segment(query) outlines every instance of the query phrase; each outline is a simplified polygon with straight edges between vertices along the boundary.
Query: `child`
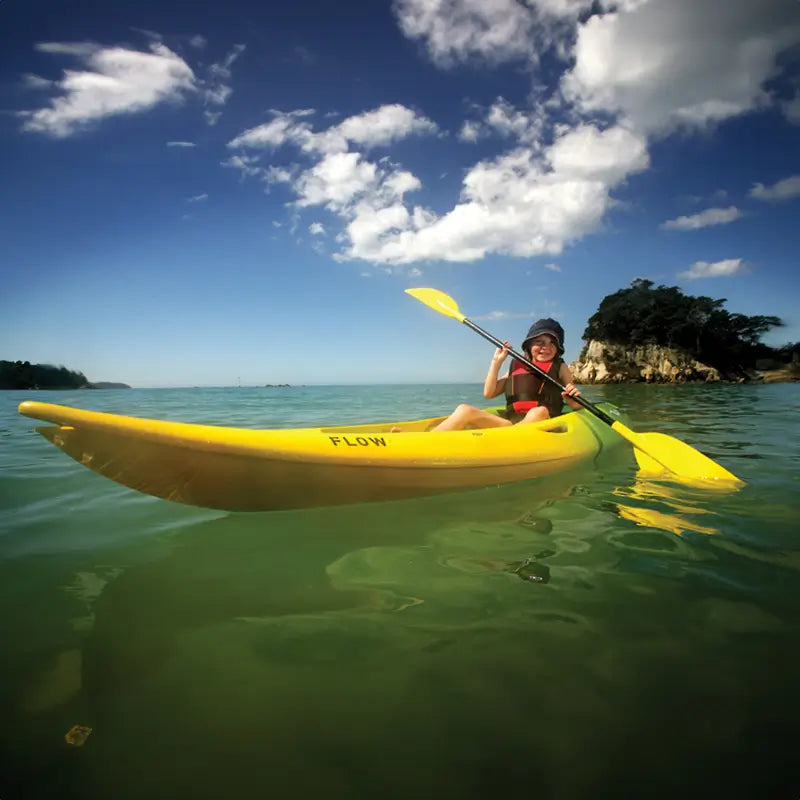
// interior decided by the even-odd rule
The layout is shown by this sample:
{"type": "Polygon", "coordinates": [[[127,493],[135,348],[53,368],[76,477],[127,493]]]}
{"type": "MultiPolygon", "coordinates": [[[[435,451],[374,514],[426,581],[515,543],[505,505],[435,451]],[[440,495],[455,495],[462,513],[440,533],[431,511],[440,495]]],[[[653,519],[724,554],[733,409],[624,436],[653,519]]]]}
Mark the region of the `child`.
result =
{"type": "Polygon", "coordinates": [[[560,357],[563,353],[564,331],[560,324],[552,319],[546,318],[535,321],[522,344],[522,350],[530,361],[555,378],[564,386],[566,391],[561,392],[557,386],[514,359],[508,373],[502,377],[498,377],[499,371],[508,354],[508,345],[497,349],[492,359],[484,386],[484,397],[491,398],[506,393],[506,408],[502,416],[465,404],[459,405],[452,414],[436,426],[432,431],[444,431],[459,430],[467,427],[480,428],[499,427],[536,422],[557,416],[561,413],[565,401],[573,410],[583,407],[571,398],[581,394],[573,384],[570,370],[560,357]]]}

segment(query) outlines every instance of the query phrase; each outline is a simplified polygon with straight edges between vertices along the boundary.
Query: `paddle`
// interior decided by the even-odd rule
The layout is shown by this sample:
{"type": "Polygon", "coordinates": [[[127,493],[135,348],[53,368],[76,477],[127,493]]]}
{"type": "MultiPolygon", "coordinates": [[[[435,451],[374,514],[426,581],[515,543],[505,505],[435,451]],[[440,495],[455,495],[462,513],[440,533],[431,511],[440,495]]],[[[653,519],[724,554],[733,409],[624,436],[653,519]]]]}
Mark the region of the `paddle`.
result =
{"type": "MultiPolygon", "coordinates": [[[[666,470],[684,480],[708,485],[708,482],[727,482],[726,488],[730,488],[730,484],[745,485],[741,480],[717,463],[689,445],[669,435],[658,433],[636,433],[581,396],[572,396],[574,400],[609,426],[634,446],[636,459],[640,467],[650,473],[657,473],[666,470]]],[[[406,292],[440,313],[455,318],[500,348],[508,346],[481,328],[461,313],[455,301],[441,291],[430,288],[413,288],[406,292]]],[[[509,354],[564,391],[565,387],[560,382],[513,349],[508,348],[509,354]]]]}

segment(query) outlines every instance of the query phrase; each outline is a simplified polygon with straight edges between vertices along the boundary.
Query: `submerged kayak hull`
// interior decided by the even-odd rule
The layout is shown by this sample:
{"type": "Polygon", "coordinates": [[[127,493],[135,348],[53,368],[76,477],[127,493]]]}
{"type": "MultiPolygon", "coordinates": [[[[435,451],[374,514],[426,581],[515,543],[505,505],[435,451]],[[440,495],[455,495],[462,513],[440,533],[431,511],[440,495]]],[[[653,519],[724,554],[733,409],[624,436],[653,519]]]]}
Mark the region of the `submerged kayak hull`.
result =
{"type": "Polygon", "coordinates": [[[394,423],[285,430],[256,430],[160,421],[101,413],[26,400],[19,407],[20,413],[53,424],[36,430],[79,463],[112,480],[146,494],[186,504],[228,510],[262,511],[401,499],[531,479],[559,472],[595,457],[604,447],[622,440],[611,429],[584,410],[532,425],[432,434],[426,431],[443,418],[394,423]],[[397,425],[403,432],[390,432],[397,425]]]}

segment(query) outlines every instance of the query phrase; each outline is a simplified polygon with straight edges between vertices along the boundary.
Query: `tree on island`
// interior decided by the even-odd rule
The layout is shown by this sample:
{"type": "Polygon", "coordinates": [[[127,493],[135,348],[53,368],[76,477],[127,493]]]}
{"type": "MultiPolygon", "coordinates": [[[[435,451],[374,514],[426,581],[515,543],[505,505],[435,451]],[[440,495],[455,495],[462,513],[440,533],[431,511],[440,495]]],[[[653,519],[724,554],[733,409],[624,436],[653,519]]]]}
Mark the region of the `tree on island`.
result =
{"type": "Polygon", "coordinates": [[[649,344],[681,348],[703,363],[722,369],[754,366],[757,359],[782,357],[785,351],[791,353],[797,350],[797,344],[776,350],[761,343],[761,337],[771,329],[784,324],[777,316],[748,316],[729,312],[723,308],[726,300],[686,295],[677,287],[655,286],[651,280],[635,279],[629,287],[607,296],[602,300],[596,313],[590,319],[582,337],[587,341],[596,340],[631,346],[649,344]]]}
{"type": "Polygon", "coordinates": [[[85,388],[91,385],[83,373],[69,370],[62,366],[58,367],[19,361],[13,362],[0,360],[0,389],[70,389],[85,388]]]}

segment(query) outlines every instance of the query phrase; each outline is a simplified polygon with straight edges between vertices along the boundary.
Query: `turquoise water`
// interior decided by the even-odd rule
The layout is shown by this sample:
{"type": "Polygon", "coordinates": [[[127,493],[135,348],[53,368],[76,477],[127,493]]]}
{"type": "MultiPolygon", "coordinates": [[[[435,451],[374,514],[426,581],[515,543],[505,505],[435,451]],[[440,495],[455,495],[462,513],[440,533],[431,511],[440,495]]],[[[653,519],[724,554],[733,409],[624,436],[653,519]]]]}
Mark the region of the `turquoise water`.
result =
{"type": "Polygon", "coordinates": [[[15,413],[21,399],[36,399],[141,416],[248,427],[289,427],[430,416],[479,398],[478,386],[146,390],[0,394],[0,708],[0,799],[58,798],[482,798],[509,793],[545,798],[720,796],[790,798],[800,796],[800,761],[797,757],[800,531],[800,385],[587,388],[588,398],[618,403],[634,428],[676,434],[749,482],[734,495],[640,481],[627,444],[574,472],[521,484],[411,501],[286,512],[231,514],[171,504],[127,490],[84,469],[33,432],[34,422],[15,413]],[[83,747],[66,745],[65,735],[75,723],[93,728],[83,747]]]}

